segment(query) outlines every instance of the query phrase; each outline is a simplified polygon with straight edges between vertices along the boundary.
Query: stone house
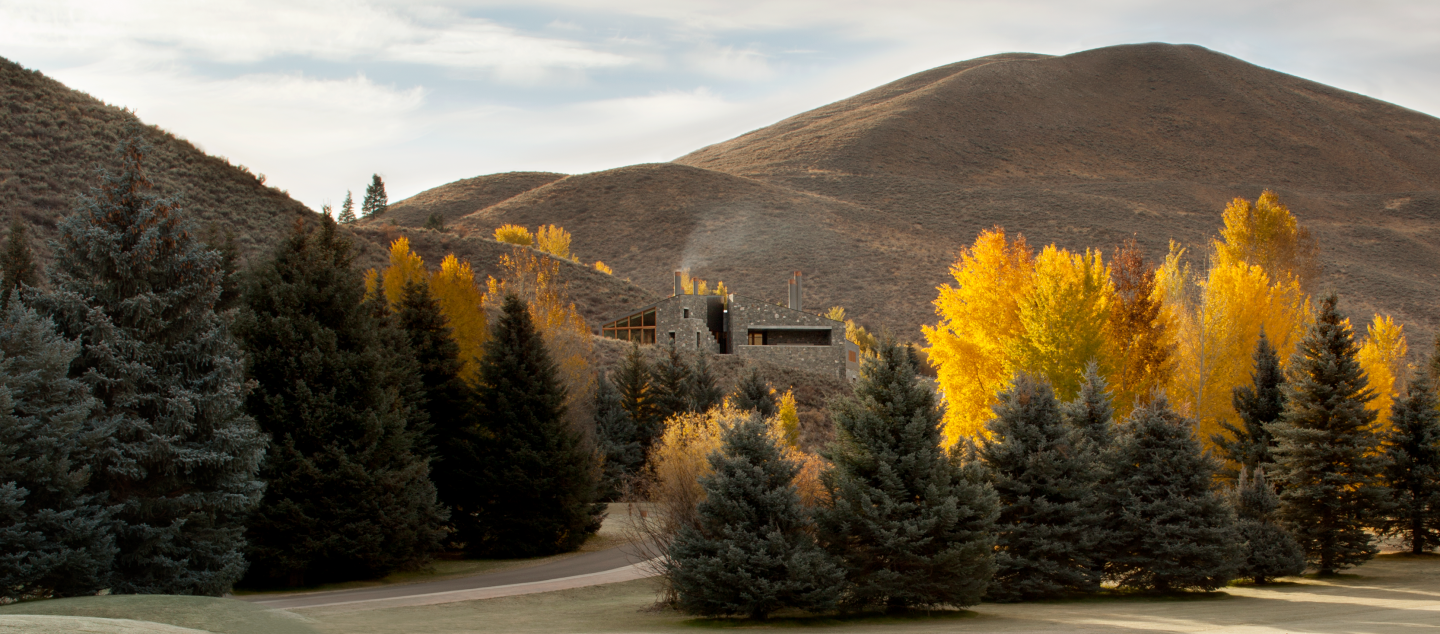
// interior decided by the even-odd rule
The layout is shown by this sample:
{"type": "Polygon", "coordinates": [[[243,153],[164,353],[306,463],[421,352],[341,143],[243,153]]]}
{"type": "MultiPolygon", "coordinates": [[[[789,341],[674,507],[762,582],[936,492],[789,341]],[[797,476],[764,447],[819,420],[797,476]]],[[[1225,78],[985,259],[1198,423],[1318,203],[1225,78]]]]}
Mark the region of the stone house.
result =
{"type": "Polygon", "coordinates": [[[698,295],[698,282],[689,294],[685,294],[681,284],[681,272],[675,272],[675,295],[639,309],[600,327],[598,335],[645,344],[673,345],[684,350],[697,350],[765,360],[779,365],[817,372],[852,380],[858,377],[859,347],[847,340],[845,323],[802,311],[803,275],[797,271],[790,281],[789,306],[783,306],[740,295],[698,295]]]}

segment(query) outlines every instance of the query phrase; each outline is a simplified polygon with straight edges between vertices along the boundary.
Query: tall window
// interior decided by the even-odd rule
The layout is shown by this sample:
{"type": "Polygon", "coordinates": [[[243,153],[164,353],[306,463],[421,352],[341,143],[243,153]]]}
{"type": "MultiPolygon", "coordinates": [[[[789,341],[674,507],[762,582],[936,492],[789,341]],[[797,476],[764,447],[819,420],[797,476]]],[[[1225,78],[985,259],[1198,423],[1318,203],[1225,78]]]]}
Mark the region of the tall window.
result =
{"type": "Polygon", "coordinates": [[[602,336],[626,341],[630,341],[642,344],[654,344],[656,335],[655,330],[656,320],[654,308],[615,321],[602,326],[602,336]]]}

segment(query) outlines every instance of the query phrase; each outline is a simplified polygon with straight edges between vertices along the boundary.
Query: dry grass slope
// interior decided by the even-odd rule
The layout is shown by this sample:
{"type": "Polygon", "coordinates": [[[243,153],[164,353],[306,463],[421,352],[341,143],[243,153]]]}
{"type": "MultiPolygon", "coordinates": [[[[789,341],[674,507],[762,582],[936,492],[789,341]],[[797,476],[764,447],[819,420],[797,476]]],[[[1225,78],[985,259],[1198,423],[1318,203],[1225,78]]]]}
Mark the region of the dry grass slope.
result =
{"type": "Polygon", "coordinates": [[[1146,44],[1105,48],[1059,57],[1017,53],[992,56],[932,69],[681,157],[671,164],[643,165],[567,177],[481,209],[455,223],[484,233],[503,223],[562,225],[574,233],[574,250],[587,260],[600,259],[648,289],[667,294],[670,270],[689,265],[700,278],[725,280],[734,291],[780,301],[789,270],[806,271],[808,309],[844,304],[862,324],[916,338],[919,325],[935,319],[929,303],[955,256],[979,231],[997,224],[1025,234],[1032,244],[1111,248],[1133,234],[1153,258],[1162,255],[1170,238],[1198,247],[1218,232],[1221,210],[1232,197],[1253,197],[1273,187],[1320,240],[1328,272],[1319,285],[1341,292],[1351,313],[1386,312],[1411,325],[1416,342],[1437,326],[1440,268],[1440,119],[1263,68],[1196,46],[1146,44]]]}
{"type": "Polygon", "coordinates": [[[386,212],[380,219],[362,220],[361,224],[387,223],[391,221],[402,226],[424,226],[432,213],[440,213],[447,224],[459,218],[527,191],[551,183],[566,176],[562,174],[546,172],[511,172],[463,179],[430,189],[390,205],[386,212]]]}

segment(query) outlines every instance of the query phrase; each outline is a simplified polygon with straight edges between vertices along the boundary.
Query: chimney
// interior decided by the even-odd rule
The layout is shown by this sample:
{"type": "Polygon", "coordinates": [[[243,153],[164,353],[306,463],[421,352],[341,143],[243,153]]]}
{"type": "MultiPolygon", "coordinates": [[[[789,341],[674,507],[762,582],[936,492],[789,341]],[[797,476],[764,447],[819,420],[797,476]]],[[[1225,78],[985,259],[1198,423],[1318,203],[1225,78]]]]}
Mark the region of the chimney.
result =
{"type": "Polygon", "coordinates": [[[692,286],[692,295],[699,295],[699,280],[695,278],[691,278],[692,286]]]}
{"type": "Polygon", "coordinates": [[[798,311],[803,310],[803,274],[799,271],[795,271],[794,276],[794,289],[795,296],[793,308],[798,311]]]}
{"type": "Polygon", "coordinates": [[[796,288],[796,280],[792,277],[788,284],[788,298],[787,307],[793,310],[796,308],[797,299],[796,288]]]}
{"type": "Polygon", "coordinates": [[[679,296],[683,294],[682,275],[681,271],[678,270],[674,272],[674,295],[679,296]]]}

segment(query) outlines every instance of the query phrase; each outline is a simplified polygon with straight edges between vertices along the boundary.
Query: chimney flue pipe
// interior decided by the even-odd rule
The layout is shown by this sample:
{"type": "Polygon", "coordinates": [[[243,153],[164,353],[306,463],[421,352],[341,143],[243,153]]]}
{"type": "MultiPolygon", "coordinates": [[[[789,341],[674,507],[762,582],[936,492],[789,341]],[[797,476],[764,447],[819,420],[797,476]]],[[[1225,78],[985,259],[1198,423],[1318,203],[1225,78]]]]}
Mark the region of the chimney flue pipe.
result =
{"type": "Polygon", "coordinates": [[[681,271],[678,270],[674,272],[674,295],[678,296],[683,294],[682,275],[681,271]]]}
{"type": "Polygon", "coordinates": [[[797,270],[794,275],[795,300],[793,308],[798,311],[803,309],[803,273],[797,270]]]}

